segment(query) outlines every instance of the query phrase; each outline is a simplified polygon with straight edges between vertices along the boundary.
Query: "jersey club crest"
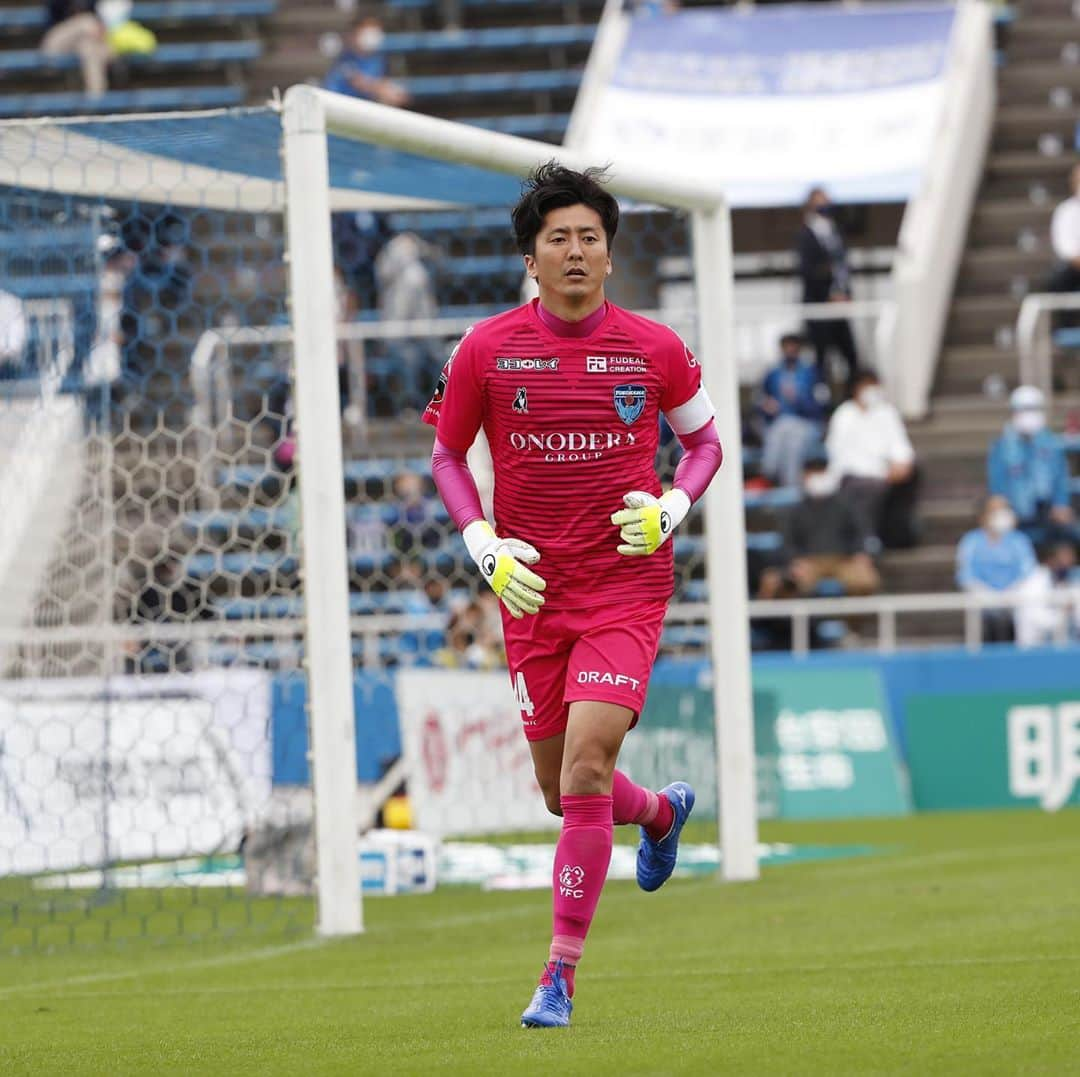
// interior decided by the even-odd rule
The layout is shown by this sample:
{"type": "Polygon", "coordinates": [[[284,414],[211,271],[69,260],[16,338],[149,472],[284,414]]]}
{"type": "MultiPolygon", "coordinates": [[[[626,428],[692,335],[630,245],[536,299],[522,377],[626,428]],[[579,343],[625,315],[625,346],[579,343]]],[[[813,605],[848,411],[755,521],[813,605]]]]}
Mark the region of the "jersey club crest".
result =
{"type": "Polygon", "coordinates": [[[646,390],[644,386],[633,384],[624,384],[615,387],[613,391],[615,409],[618,415],[627,426],[631,425],[640,417],[644,410],[646,401],[646,390]]]}

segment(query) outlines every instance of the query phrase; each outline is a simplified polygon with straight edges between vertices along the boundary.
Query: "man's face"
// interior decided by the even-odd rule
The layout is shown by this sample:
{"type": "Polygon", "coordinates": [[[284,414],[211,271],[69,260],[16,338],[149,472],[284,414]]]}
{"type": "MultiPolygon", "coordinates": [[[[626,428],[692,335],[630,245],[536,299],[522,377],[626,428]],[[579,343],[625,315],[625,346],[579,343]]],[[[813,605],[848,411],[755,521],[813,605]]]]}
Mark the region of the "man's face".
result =
{"type": "Polygon", "coordinates": [[[536,238],[534,254],[525,256],[526,270],[538,283],[542,299],[555,296],[583,305],[589,298],[601,298],[606,277],[612,271],[607,242],[600,215],[582,203],[553,210],[548,213],[536,238]]]}

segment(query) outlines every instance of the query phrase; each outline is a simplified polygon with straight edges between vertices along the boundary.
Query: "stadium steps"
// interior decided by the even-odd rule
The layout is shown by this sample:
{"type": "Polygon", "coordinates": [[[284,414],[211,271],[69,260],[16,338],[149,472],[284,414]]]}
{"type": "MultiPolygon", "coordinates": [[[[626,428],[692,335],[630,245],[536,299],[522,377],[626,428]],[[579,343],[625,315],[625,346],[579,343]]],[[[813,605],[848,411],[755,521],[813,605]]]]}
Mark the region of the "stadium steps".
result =
{"type": "Polygon", "coordinates": [[[1067,195],[1068,170],[1080,157],[1075,150],[1080,94],[1080,22],[1071,5],[1057,0],[1040,0],[1035,4],[1020,4],[1004,36],[1004,63],[998,73],[999,98],[992,146],[970,225],[967,246],[959,272],[937,373],[935,392],[953,398],[1012,388],[1019,378],[1014,333],[1021,298],[1029,292],[1043,290],[1054,260],[1049,244],[1049,222],[1055,204],[1067,195]]]}
{"type": "Polygon", "coordinates": [[[1048,103],[1055,105],[1062,101],[1062,107],[1070,107],[1074,98],[1080,97],[1080,65],[1069,63],[1024,62],[1015,64],[1010,62],[999,71],[999,89],[1002,101],[1011,105],[1048,103]]]}
{"type": "Polygon", "coordinates": [[[1033,203],[1029,197],[995,200],[978,206],[974,214],[969,241],[974,247],[1014,245],[1018,250],[1036,249],[1041,252],[1044,267],[1049,256],[1049,209],[1044,205],[1033,203]]]}
{"type": "Polygon", "coordinates": [[[1002,291],[1022,297],[1030,291],[1040,290],[1049,271],[1047,250],[1024,251],[1016,245],[1004,246],[979,245],[968,250],[961,262],[957,284],[957,294],[961,296],[1000,295],[1002,291]]]}
{"type": "Polygon", "coordinates": [[[1000,153],[1023,152],[1037,152],[1051,157],[1075,145],[1076,110],[1057,108],[1050,105],[1016,105],[1000,109],[996,119],[993,135],[992,150],[1000,153]]]}

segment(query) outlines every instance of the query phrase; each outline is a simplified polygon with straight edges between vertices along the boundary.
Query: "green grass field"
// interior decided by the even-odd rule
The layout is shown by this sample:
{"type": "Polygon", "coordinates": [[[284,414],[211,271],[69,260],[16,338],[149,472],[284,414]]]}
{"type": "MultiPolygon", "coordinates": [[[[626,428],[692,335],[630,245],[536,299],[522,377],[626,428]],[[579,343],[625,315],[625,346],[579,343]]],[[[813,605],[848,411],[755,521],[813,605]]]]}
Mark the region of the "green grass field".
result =
{"type": "Polygon", "coordinates": [[[489,894],[466,888],[365,903],[367,934],[349,941],[318,943],[302,932],[203,944],[137,942],[0,958],[0,1074],[515,1074],[841,1074],[1080,1074],[1080,810],[1049,816],[1035,812],[940,816],[858,823],[766,825],[762,836],[771,841],[875,845],[880,855],[772,868],[755,884],[725,886],[709,879],[674,880],[654,896],[621,882],[607,887],[579,975],[572,1029],[522,1031],[517,1022],[546,952],[550,895],[538,892],[489,894]]]}

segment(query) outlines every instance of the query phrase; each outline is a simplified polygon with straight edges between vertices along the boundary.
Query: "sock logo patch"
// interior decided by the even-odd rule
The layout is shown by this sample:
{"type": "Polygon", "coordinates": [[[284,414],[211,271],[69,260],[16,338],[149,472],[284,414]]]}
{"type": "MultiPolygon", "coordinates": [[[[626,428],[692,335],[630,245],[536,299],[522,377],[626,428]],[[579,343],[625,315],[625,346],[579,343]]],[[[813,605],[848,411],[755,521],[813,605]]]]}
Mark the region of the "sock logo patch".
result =
{"type": "Polygon", "coordinates": [[[584,897],[584,891],[580,888],[585,876],[584,870],[579,866],[572,866],[567,864],[563,866],[559,874],[560,892],[563,896],[578,898],[584,897]]]}

